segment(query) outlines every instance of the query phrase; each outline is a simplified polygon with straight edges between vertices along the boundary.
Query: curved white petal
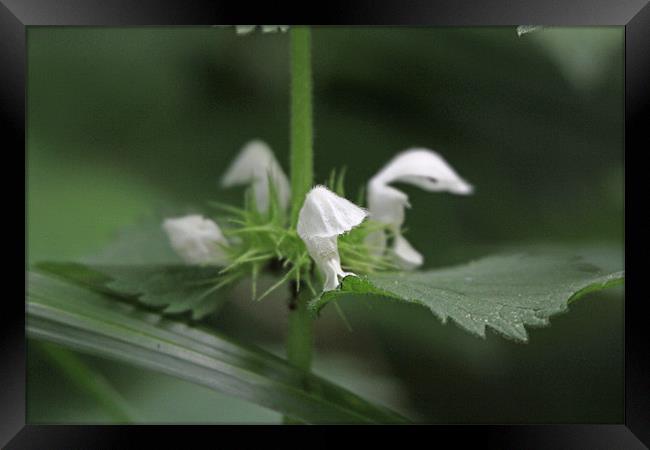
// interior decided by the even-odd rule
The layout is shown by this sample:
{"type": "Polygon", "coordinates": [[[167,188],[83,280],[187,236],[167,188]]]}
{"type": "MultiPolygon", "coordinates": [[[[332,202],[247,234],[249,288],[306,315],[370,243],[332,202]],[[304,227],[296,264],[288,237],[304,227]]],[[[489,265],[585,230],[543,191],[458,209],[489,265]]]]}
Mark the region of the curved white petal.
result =
{"type": "Polygon", "coordinates": [[[203,264],[207,263],[224,264],[226,260],[224,250],[220,247],[228,244],[220,229],[216,223],[199,215],[189,215],[184,217],[171,218],[164,220],[162,226],[169,238],[172,247],[177,254],[186,262],[192,264],[203,264]]]}
{"type": "Polygon", "coordinates": [[[290,186],[289,181],[270,148],[266,143],[260,140],[252,140],[245,145],[224,175],[221,182],[223,187],[252,184],[255,196],[256,203],[259,211],[266,212],[270,204],[269,179],[274,184],[280,205],[283,209],[287,208],[290,198],[290,186]]]}
{"type": "Polygon", "coordinates": [[[387,184],[395,182],[403,182],[415,185],[425,190],[437,192],[445,191],[457,194],[471,194],[474,188],[459,176],[439,154],[431,150],[422,148],[413,148],[400,153],[387,163],[383,169],[375,175],[371,181],[380,184],[387,184]]]}
{"type": "Polygon", "coordinates": [[[412,246],[401,234],[396,234],[394,240],[392,251],[398,263],[401,265],[403,269],[410,270],[414,269],[422,265],[423,261],[423,256],[416,250],[412,246]]]}
{"type": "Polygon", "coordinates": [[[361,223],[367,215],[366,211],[322,186],[315,186],[307,195],[300,211],[297,226],[297,233],[304,242],[310,255],[318,267],[324,278],[323,291],[334,290],[339,284],[339,280],[348,275],[355,275],[342,271],[337,242],[338,236],[350,230],[361,223]]]}
{"type": "MultiPolygon", "coordinates": [[[[400,153],[385,165],[368,183],[368,205],[370,217],[374,220],[389,225],[395,234],[392,251],[398,262],[405,268],[415,268],[422,264],[423,258],[400,233],[405,217],[405,208],[410,207],[407,194],[389,185],[394,182],[408,183],[432,192],[447,192],[463,195],[472,194],[473,186],[460,177],[441,156],[432,150],[421,148],[413,148],[400,153]]],[[[370,245],[377,237],[370,235],[366,242],[370,245]]]]}

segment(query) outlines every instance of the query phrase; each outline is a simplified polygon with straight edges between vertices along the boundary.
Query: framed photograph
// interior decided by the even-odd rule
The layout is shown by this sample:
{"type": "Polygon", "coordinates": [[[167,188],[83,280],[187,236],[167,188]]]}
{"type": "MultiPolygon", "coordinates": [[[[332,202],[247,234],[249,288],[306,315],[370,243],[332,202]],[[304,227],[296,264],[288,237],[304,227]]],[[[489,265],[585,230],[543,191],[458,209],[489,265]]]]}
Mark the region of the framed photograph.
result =
{"type": "Polygon", "coordinates": [[[5,153],[25,151],[25,297],[6,296],[4,308],[10,324],[2,330],[2,448],[124,448],[155,435],[162,440],[213,435],[213,426],[251,438],[245,425],[279,425],[265,430],[316,430],[302,425],[378,425],[497,448],[644,448],[650,443],[647,341],[638,272],[625,263],[639,250],[640,222],[629,218],[626,196],[644,193],[632,151],[647,148],[650,8],[644,0],[594,5],[521,2],[516,5],[432,3],[327,6],[318,14],[253,19],[222,3],[61,1],[55,3],[3,0],[0,11],[3,124],[10,141],[5,153]],[[291,25],[230,25],[248,20],[291,25]]]}

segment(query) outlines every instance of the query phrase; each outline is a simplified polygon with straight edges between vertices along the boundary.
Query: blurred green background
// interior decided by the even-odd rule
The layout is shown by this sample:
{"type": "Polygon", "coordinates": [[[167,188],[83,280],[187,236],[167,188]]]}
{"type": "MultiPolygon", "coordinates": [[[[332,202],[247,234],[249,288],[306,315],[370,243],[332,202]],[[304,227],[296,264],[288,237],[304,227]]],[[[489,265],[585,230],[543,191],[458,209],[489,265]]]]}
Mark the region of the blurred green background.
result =
{"type": "MultiPolygon", "coordinates": [[[[623,266],[623,28],[548,28],[518,38],[514,27],[474,28],[358,28],[316,27],[313,34],[316,176],[323,183],[332,169],[347,166],[346,186],[351,197],[395,153],[414,145],[438,150],[477,191],[471,198],[428,193],[406,186],[413,208],[407,212],[408,239],[425,255],[427,267],[458,263],[515,244],[549,242],[575,246],[594,242],[618,246],[621,258],[611,264],[623,266]]],[[[222,191],[217,180],[244,142],[256,137],[268,141],[284,167],[288,169],[288,35],[258,33],[239,37],[228,27],[156,27],[142,28],[32,27],[28,28],[27,262],[77,259],[100,251],[120,228],[156,211],[202,205],[208,198],[239,204],[242,191],[222,191]]],[[[553,318],[551,327],[530,332],[530,344],[516,344],[489,332],[485,341],[469,335],[452,324],[444,325],[417,306],[343,304],[354,331],[350,332],[330,307],[317,323],[315,371],[349,388],[376,399],[420,421],[452,423],[623,422],[623,287],[588,296],[571,306],[570,313],[553,318]]],[[[91,369],[114,386],[141,422],[279,422],[279,414],[170,378],[101,359],[81,356],[91,369]]],[[[28,367],[28,421],[32,423],[109,422],[114,419],[94,398],[69,379],[40,349],[30,345],[28,367]]],[[[287,309],[280,295],[255,305],[245,295],[234,299],[212,323],[228,334],[282,354],[287,309]]]]}

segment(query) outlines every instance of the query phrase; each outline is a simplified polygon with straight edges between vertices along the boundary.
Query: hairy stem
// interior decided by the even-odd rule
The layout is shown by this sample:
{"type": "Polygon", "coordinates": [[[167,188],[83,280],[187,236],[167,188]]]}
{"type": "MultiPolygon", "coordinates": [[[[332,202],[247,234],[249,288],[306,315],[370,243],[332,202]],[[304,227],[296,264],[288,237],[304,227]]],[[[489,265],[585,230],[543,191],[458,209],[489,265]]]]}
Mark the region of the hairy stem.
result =
{"type": "Polygon", "coordinates": [[[306,371],[310,371],[312,356],[312,320],[307,309],[307,303],[309,299],[309,291],[303,290],[294,298],[290,302],[288,322],[287,351],[287,356],[290,363],[295,366],[306,371]]]}
{"type": "MultiPolygon", "coordinates": [[[[307,303],[310,297],[306,289],[296,294],[294,283],[291,283],[292,295],[289,306],[287,344],[286,348],[288,361],[296,367],[308,372],[311,366],[313,337],[312,336],[312,321],[307,309],[307,303]]],[[[299,424],[303,422],[285,415],[283,419],[284,424],[299,424]]]]}
{"type": "Polygon", "coordinates": [[[291,226],[296,227],[298,215],[306,194],[313,185],[313,139],[312,116],[312,82],[311,59],[311,30],[307,27],[292,27],[290,31],[290,66],[291,76],[290,101],[291,105],[290,116],[290,167],[292,200],[291,217],[291,226]]]}
{"type": "MultiPolygon", "coordinates": [[[[291,227],[295,228],[300,210],[306,194],[313,185],[313,148],[312,103],[311,44],[311,30],[307,27],[292,27],[290,31],[291,51],[290,59],[291,81],[290,94],[291,98],[290,133],[291,146],[290,165],[292,198],[291,217],[291,227]]],[[[312,355],[312,320],[307,310],[309,295],[305,289],[298,293],[292,283],[292,297],[289,307],[287,346],[287,360],[293,365],[307,372],[310,370],[312,355]]],[[[299,423],[292,418],[285,416],[284,423],[299,423]]]]}

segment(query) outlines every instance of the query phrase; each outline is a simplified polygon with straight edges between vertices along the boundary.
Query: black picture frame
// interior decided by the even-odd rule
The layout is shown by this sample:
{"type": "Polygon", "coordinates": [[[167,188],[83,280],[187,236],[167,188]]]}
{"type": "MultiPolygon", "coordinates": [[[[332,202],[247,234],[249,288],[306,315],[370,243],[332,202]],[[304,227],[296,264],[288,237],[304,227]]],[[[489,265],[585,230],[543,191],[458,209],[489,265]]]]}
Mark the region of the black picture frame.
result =
{"type": "MultiPolygon", "coordinates": [[[[646,131],[650,88],[650,7],[647,0],[591,1],[571,0],[498,2],[492,1],[444,1],[378,2],[369,0],[354,2],[327,1],[318,7],[307,1],[301,5],[291,4],[291,13],[275,5],[257,6],[209,1],[153,0],[128,1],[122,0],[1,0],[0,7],[0,97],[5,156],[25,150],[26,59],[26,27],[36,25],[70,25],[131,26],[154,25],[204,25],[230,23],[268,23],[396,25],[469,26],[535,24],[566,26],[607,25],[625,26],[625,146],[626,192],[631,197],[644,195],[643,177],[633,175],[635,170],[643,170],[634,160],[650,147],[646,131]]],[[[642,448],[650,444],[650,411],[648,337],[643,295],[639,289],[640,268],[630,265],[626,270],[625,333],[625,418],[622,424],[550,425],[449,426],[396,428],[392,427],[373,428],[372,432],[380,437],[395,430],[419,433],[435,433],[435,443],[451,437],[455,445],[470,442],[497,448],[627,449],[642,448]]],[[[2,315],[6,323],[1,327],[0,414],[0,445],[4,448],[128,448],[154,435],[170,444],[174,439],[190,434],[194,443],[202,438],[215,439],[214,427],[68,426],[38,426],[25,424],[25,312],[21,303],[12,298],[5,298],[2,315]]],[[[629,206],[626,210],[626,262],[641,254],[642,225],[633,218],[629,206]]],[[[275,433],[296,432],[305,428],[264,427],[275,433]]],[[[238,428],[240,444],[251,438],[249,430],[238,428]]],[[[323,427],[313,427],[314,431],[323,434],[323,427]]]]}

